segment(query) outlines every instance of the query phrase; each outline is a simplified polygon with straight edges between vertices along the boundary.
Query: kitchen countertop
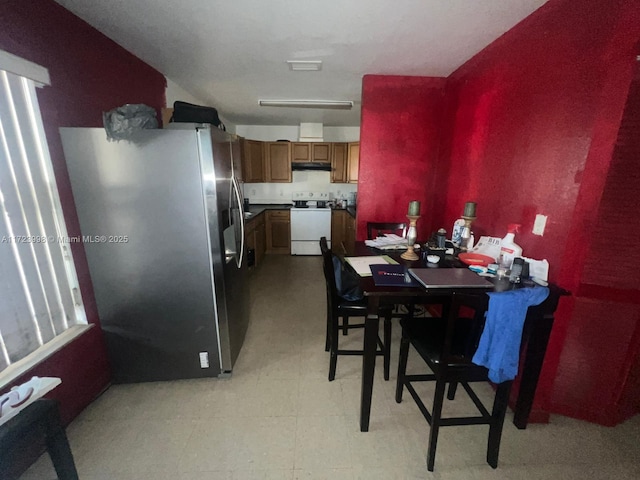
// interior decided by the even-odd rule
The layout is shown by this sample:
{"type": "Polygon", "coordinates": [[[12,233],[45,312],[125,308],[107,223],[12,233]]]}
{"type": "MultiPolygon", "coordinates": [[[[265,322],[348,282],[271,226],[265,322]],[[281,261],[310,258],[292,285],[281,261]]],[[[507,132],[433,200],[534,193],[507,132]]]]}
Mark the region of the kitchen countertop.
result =
{"type": "Polygon", "coordinates": [[[251,204],[249,209],[249,213],[252,213],[250,217],[246,219],[247,223],[255,219],[266,210],[288,210],[292,208],[292,204],[251,204]]]}
{"type": "MultiPolygon", "coordinates": [[[[292,208],[292,204],[251,204],[249,209],[250,217],[245,220],[248,223],[255,219],[266,210],[289,210],[292,208]]],[[[348,206],[346,207],[340,207],[338,208],[332,207],[332,210],[345,210],[348,214],[354,218],[356,217],[356,207],[352,206],[348,206]]]]}

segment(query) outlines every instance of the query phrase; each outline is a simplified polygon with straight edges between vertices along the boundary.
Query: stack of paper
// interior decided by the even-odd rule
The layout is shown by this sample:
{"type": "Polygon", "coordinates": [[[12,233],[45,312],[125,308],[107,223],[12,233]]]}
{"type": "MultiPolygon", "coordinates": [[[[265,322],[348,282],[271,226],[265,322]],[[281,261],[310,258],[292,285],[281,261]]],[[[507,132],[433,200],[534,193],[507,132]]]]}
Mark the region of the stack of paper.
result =
{"type": "Polygon", "coordinates": [[[379,237],[374,240],[365,240],[365,244],[369,247],[372,247],[384,250],[406,249],[408,244],[407,239],[399,236],[395,234],[385,234],[379,237]]]}
{"type": "Polygon", "coordinates": [[[397,264],[397,262],[390,257],[386,255],[382,256],[371,256],[349,257],[345,257],[345,259],[351,266],[361,277],[366,276],[371,276],[372,274],[370,267],[370,265],[388,264],[397,264]]]}

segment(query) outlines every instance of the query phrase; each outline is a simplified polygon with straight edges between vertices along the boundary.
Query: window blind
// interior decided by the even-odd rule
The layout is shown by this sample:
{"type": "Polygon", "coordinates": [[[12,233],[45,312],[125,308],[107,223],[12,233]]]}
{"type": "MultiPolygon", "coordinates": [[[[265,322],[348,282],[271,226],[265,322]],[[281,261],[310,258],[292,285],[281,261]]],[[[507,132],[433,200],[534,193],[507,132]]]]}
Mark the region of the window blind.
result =
{"type": "Polygon", "coordinates": [[[5,70],[0,70],[0,371],[28,356],[72,326],[86,323],[86,317],[79,293],[79,287],[71,252],[36,95],[36,85],[33,80],[5,70]]]}

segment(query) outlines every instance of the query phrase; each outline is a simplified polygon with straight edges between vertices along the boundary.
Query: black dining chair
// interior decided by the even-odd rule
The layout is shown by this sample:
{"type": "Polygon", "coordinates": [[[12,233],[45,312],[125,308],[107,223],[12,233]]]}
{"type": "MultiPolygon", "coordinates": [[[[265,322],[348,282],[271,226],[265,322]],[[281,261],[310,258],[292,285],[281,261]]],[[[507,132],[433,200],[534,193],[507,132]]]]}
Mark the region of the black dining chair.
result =
{"type": "Polygon", "coordinates": [[[407,231],[407,227],[406,223],[396,223],[374,222],[367,222],[367,239],[372,240],[385,233],[394,233],[399,235],[402,237],[406,237],[407,231]]]}
{"type": "MultiPolygon", "coordinates": [[[[367,303],[365,299],[351,301],[340,297],[337,287],[334,261],[341,262],[339,258],[334,255],[328,246],[326,237],[321,237],[320,244],[323,260],[323,269],[326,283],[327,303],[327,321],[325,350],[330,352],[330,358],[329,381],[333,381],[335,377],[338,355],[363,355],[363,350],[354,350],[340,349],[338,343],[339,331],[347,331],[351,329],[364,329],[364,322],[355,324],[349,323],[349,317],[365,317],[367,313],[367,303]]],[[[384,316],[383,339],[378,338],[378,349],[376,354],[383,356],[384,364],[384,379],[389,380],[390,360],[391,328],[391,305],[380,306],[379,315],[384,316]]]]}
{"type": "Polygon", "coordinates": [[[491,413],[470,386],[474,382],[489,382],[487,368],[472,363],[472,358],[478,346],[483,327],[489,299],[486,294],[475,295],[454,293],[450,305],[445,307],[442,319],[426,319],[421,320],[407,319],[401,320],[402,334],[396,391],[396,402],[401,403],[404,387],[408,390],[430,427],[427,461],[428,470],[433,472],[438,436],[440,427],[485,424],[489,425],[488,445],[486,460],[493,468],[497,468],[499,450],[502,432],[512,381],[505,381],[496,386],[491,413]],[[448,383],[447,400],[454,401],[458,384],[462,386],[478,410],[480,415],[442,418],[445,390],[448,383]],[[414,347],[417,352],[431,370],[432,374],[406,375],[407,361],[410,345],[414,347]],[[427,408],[414,387],[413,382],[435,381],[435,389],[431,411],[427,408]]]}

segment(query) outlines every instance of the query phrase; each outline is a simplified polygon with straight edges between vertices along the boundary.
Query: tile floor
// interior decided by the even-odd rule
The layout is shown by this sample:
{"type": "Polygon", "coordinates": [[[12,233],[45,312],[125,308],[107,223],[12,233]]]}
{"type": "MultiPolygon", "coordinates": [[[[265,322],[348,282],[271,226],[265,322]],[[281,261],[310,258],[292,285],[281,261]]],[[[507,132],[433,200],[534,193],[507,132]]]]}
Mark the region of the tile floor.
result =
{"type": "MultiPolygon", "coordinates": [[[[640,415],[613,429],[554,415],[549,425],[530,425],[524,432],[516,429],[507,415],[498,470],[492,470],[485,462],[487,426],[448,428],[441,430],[434,474],[426,471],[427,424],[408,395],[400,406],[393,401],[395,374],[388,383],[381,377],[381,362],[376,374],[370,432],[361,434],[358,423],[361,357],[339,357],[336,381],[328,382],[328,354],[324,352],[325,298],[320,257],[267,256],[265,263],[252,274],[251,322],[244,346],[231,379],[211,379],[112,386],[80,415],[67,430],[81,480],[204,479],[226,480],[327,479],[335,480],[418,479],[640,479],[640,415]]],[[[57,478],[46,454],[22,476],[22,480],[57,478]]],[[[465,411],[472,405],[460,394],[449,411],[465,411]]],[[[361,332],[351,332],[343,344],[362,345],[361,332]]],[[[400,329],[395,325],[393,355],[395,362],[400,329]]],[[[419,363],[410,358],[409,371],[417,371],[419,363]]]]}

